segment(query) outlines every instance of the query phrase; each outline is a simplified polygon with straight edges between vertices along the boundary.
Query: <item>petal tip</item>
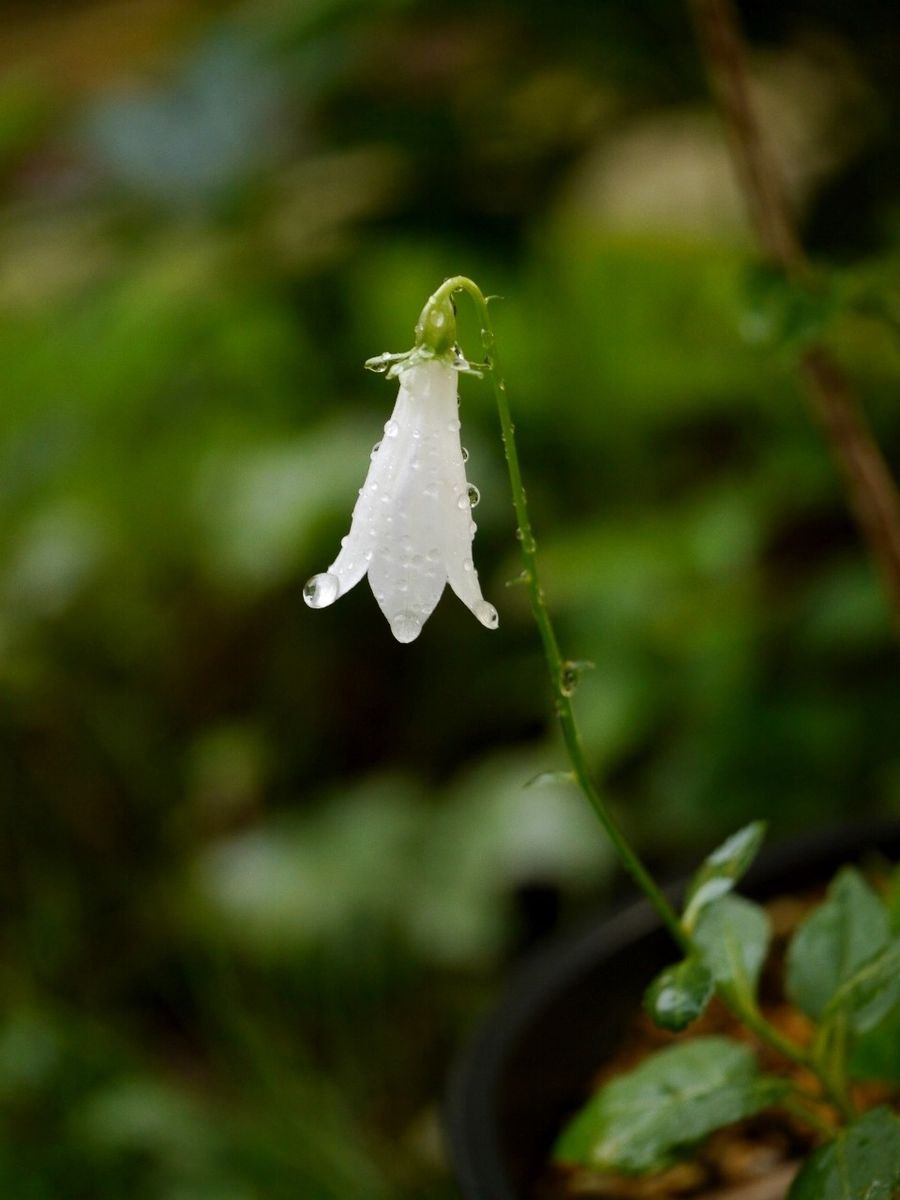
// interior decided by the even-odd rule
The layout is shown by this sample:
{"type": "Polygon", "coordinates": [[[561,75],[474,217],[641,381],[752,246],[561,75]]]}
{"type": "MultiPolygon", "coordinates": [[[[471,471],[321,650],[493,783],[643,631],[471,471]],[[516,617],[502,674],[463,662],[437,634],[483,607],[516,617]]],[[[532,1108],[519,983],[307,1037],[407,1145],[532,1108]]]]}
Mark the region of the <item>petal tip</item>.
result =
{"type": "Polygon", "coordinates": [[[336,575],[329,572],[324,572],[311,577],[303,587],[303,597],[306,604],[313,609],[325,608],[335,602],[340,594],[340,582],[336,575]]]}
{"type": "Polygon", "coordinates": [[[475,606],[473,610],[476,617],[487,629],[496,629],[499,624],[499,616],[495,607],[485,600],[481,600],[475,606]]]}
{"type": "Polygon", "coordinates": [[[393,618],[391,622],[391,630],[397,640],[405,644],[414,641],[422,631],[422,621],[411,612],[402,612],[393,618]]]}

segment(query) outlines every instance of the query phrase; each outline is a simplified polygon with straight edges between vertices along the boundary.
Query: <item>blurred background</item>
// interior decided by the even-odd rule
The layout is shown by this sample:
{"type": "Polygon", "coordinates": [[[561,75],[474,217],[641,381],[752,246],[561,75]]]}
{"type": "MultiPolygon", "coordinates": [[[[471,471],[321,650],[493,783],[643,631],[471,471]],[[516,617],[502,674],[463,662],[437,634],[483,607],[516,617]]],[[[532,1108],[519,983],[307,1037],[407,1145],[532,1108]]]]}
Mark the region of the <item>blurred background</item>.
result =
{"type": "MultiPolygon", "coordinates": [[[[475,558],[501,627],[488,635],[459,603],[446,597],[412,648],[396,644],[365,583],[325,612],[303,606],[302,582],[333,559],[394,391],[361,367],[371,354],[407,349],[422,301],[447,274],[465,273],[505,299],[494,308],[549,594],[567,653],[597,663],[576,697],[591,758],[617,810],[651,862],[671,873],[749,817],[769,817],[775,836],[900,809],[896,657],[882,595],[792,371],[799,343],[821,331],[853,375],[889,460],[900,463],[900,83],[900,10],[888,0],[759,0],[744,6],[760,106],[809,250],[822,270],[823,303],[802,305],[759,269],[686,16],[678,0],[462,0],[452,5],[413,0],[5,0],[0,41],[0,896],[0,1194],[22,1200],[378,1200],[451,1198],[436,1114],[450,1060],[517,953],[621,885],[602,837],[575,791],[522,784],[563,764],[525,593],[503,586],[520,570],[495,415],[485,385],[463,379],[464,438],[482,498],[475,558]]],[[[463,318],[463,347],[478,354],[476,331],[463,318]]]]}

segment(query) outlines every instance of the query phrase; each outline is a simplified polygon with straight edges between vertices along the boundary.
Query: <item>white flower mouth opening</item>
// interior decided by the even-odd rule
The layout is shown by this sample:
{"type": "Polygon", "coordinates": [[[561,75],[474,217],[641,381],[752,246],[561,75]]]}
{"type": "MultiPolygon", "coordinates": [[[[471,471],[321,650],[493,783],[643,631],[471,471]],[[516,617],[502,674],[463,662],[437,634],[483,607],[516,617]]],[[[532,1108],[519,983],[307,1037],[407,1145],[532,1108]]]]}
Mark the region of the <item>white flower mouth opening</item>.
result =
{"type": "Polygon", "coordinates": [[[400,372],[400,389],[394,411],[384,427],[384,439],[373,448],[369,470],[353,511],[350,532],[342,541],[341,551],[326,572],[313,576],[304,587],[304,599],[311,608],[325,608],[351,589],[366,573],[376,599],[398,641],[408,644],[417,638],[447,584],[487,629],[498,626],[498,611],[483,598],[471,551],[476,525],[471,513],[480,498],[477,488],[467,483],[458,412],[458,372],[452,364],[437,358],[414,360],[400,372]]]}

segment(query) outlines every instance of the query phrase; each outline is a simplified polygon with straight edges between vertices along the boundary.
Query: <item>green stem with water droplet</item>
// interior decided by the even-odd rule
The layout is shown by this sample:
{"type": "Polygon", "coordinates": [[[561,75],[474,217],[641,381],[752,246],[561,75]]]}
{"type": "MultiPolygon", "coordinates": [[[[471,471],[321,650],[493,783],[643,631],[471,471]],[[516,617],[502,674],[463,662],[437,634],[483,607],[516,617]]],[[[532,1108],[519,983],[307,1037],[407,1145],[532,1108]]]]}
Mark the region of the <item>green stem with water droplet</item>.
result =
{"type": "Polygon", "coordinates": [[[434,293],[424,311],[442,306],[455,292],[465,291],[473,300],[481,322],[481,337],[496,401],[518,528],[518,535],[532,612],[539,631],[554,693],[555,708],[567,753],[577,782],[601,823],[624,866],[644,893],[679,946],[686,954],[691,952],[690,940],[672,906],[632,848],[614,816],[592,780],[574,713],[570,675],[571,664],[561,653],[540,580],[536,544],[530,521],[505,383],[501,372],[487,300],[474,282],[462,275],[449,279],[434,293]]]}
{"type": "MultiPolygon", "coordinates": [[[[474,303],[480,319],[482,342],[498,411],[524,567],[522,582],[527,584],[531,608],[540,636],[553,690],[557,716],[574,777],[610,839],[622,863],[651,904],[685,956],[697,954],[693,939],[683,926],[675,910],[640,859],[592,779],[574,713],[570,677],[572,668],[586,666],[563,658],[540,581],[536,544],[529,516],[505,381],[502,375],[486,298],[473,281],[461,275],[446,280],[430,299],[422,313],[426,315],[431,305],[444,306],[456,292],[465,291],[474,303]]],[[[852,1117],[852,1105],[820,1068],[806,1048],[783,1036],[754,1005],[742,1005],[724,993],[721,997],[756,1036],[787,1059],[810,1070],[843,1119],[852,1117]]]]}

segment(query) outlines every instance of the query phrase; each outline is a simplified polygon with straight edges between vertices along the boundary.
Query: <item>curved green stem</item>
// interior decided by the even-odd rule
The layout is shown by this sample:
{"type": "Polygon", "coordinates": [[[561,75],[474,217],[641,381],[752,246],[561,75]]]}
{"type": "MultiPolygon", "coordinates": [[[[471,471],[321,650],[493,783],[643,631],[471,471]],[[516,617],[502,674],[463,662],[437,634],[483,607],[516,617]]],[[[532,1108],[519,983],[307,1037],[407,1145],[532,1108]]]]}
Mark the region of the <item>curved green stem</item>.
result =
{"type": "Polygon", "coordinates": [[[819,1026],[812,1050],[812,1054],[820,1076],[824,1081],[834,1103],[844,1115],[851,1119],[858,1114],[850,1092],[847,1076],[848,1043],[849,1038],[846,1014],[837,1013],[835,1017],[819,1026]]]}
{"type": "Polygon", "coordinates": [[[518,534],[532,613],[538,628],[554,693],[555,707],[565,746],[578,784],[604,828],[624,866],[648,899],[680,948],[689,954],[691,945],[675,911],[632,848],[611,811],[593,783],[576,723],[571,697],[576,667],[563,658],[549,612],[539,576],[535,541],[529,517],[505,383],[501,371],[487,301],[475,283],[466,277],[458,276],[446,281],[431,299],[437,304],[456,291],[466,291],[474,302],[481,321],[481,335],[497,406],[518,528],[518,534]]]}
{"type": "Polygon", "coordinates": [[[817,1061],[814,1054],[782,1034],[774,1025],[769,1022],[754,1004],[743,1002],[739,996],[729,993],[724,999],[732,1011],[759,1040],[793,1063],[807,1070],[818,1080],[824,1095],[846,1121],[852,1120],[856,1115],[855,1108],[844,1086],[817,1061]]]}
{"type": "Polygon", "coordinates": [[[781,1102],[780,1107],[801,1119],[827,1139],[833,1139],[838,1129],[826,1121],[800,1096],[796,1095],[787,1097],[781,1102]]]}
{"type": "Polygon", "coordinates": [[[773,1049],[790,1061],[799,1066],[816,1071],[809,1056],[800,1045],[787,1038],[759,1012],[757,1008],[741,1003],[731,994],[727,999],[730,1008],[759,1040],[773,1049]]]}

